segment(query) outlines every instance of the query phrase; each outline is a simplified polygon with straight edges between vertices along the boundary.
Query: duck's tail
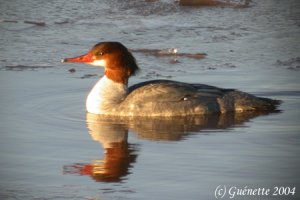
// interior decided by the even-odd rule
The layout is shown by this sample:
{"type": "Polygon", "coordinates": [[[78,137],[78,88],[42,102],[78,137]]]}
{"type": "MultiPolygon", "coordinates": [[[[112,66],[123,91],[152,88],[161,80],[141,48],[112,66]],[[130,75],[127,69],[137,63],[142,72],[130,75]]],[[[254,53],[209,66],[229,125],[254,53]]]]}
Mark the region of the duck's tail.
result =
{"type": "Polygon", "coordinates": [[[257,106],[258,109],[268,111],[277,110],[279,106],[282,102],[281,100],[272,99],[268,98],[261,97],[257,97],[260,102],[259,106],[257,106]]]}
{"type": "Polygon", "coordinates": [[[234,105],[234,110],[238,112],[249,111],[274,111],[278,110],[278,108],[282,101],[278,100],[270,99],[271,98],[258,97],[254,96],[254,95],[239,91],[233,91],[228,93],[224,96],[226,96],[230,98],[228,99],[233,98],[234,105]]]}

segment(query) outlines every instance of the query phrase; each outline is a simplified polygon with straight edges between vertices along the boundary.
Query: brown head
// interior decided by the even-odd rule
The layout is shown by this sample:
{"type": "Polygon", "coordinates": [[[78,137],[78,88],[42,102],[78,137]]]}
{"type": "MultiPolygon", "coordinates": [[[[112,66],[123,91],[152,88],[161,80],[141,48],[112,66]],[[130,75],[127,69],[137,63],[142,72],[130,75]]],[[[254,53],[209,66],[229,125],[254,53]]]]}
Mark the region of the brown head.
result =
{"type": "Polygon", "coordinates": [[[97,44],[86,54],[76,57],[72,58],[68,58],[62,59],[62,62],[76,62],[90,64],[96,66],[100,66],[105,68],[105,75],[110,79],[116,82],[127,84],[128,80],[130,76],[135,74],[139,69],[133,56],[125,46],[118,42],[102,42],[97,44]]]}

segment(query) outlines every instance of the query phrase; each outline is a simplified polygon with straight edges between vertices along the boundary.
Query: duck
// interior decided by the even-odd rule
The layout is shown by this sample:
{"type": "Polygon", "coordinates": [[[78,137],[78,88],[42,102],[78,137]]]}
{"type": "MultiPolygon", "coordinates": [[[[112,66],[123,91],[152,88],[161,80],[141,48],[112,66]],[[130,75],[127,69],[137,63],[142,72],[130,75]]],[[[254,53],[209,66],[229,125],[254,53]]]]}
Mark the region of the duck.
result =
{"type": "Polygon", "coordinates": [[[128,87],[128,82],[129,78],[137,74],[140,69],[138,66],[135,58],[129,49],[125,47],[122,43],[113,41],[105,41],[97,44],[90,49],[86,54],[74,57],[61,59],[61,63],[83,63],[98,67],[104,67],[104,74],[91,90],[86,99],[86,109],[88,113],[100,115],[119,116],[151,116],[184,116],[197,115],[216,114],[232,112],[271,111],[276,110],[282,101],[268,98],[260,97],[234,89],[229,89],[198,83],[188,83],[166,79],[152,80],[138,83],[128,87]]]}

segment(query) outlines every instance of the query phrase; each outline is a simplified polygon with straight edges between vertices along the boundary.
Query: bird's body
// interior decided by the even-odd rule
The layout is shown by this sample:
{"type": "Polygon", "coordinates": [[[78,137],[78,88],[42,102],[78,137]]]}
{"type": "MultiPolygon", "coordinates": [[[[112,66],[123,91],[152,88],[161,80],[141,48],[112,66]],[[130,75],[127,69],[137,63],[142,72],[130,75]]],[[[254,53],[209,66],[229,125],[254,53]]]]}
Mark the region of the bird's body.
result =
{"type": "Polygon", "coordinates": [[[128,88],[127,86],[129,77],[134,74],[138,69],[134,58],[130,52],[121,43],[115,42],[104,42],[96,45],[88,54],[74,58],[64,59],[63,62],[82,62],[98,66],[100,65],[105,67],[105,74],[97,83],[93,88],[87,97],[86,106],[88,112],[96,114],[119,116],[175,116],[198,115],[217,113],[256,111],[266,111],[275,110],[281,101],[258,97],[253,95],[233,89],[225,89],[203,84],[196,84],[186,83],[168,80],[155,80],[139,83],[128,88]]]}

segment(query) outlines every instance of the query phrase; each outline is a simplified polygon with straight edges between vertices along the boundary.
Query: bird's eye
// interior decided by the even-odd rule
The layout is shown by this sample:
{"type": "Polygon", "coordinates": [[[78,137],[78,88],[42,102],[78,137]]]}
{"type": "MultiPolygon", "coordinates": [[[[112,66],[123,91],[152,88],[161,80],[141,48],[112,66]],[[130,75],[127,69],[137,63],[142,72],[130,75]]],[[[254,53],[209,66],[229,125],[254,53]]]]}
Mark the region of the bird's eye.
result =
{"type": "Polygon", "coordinates": [[[99,52],[94,55],[98,56],[103,56],[105,54],[103,52],[99,52]]]}

